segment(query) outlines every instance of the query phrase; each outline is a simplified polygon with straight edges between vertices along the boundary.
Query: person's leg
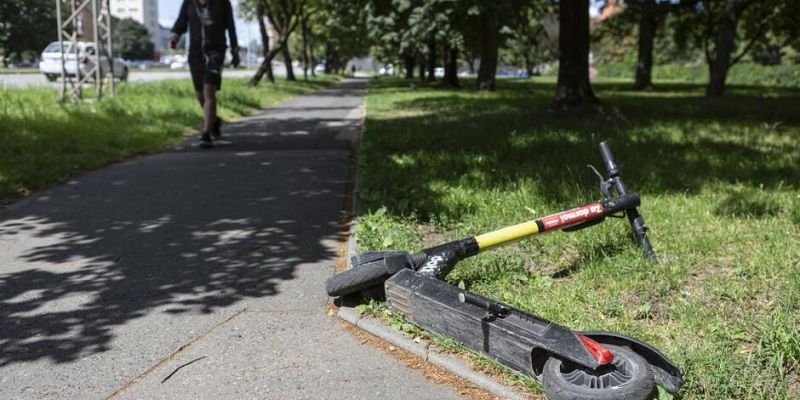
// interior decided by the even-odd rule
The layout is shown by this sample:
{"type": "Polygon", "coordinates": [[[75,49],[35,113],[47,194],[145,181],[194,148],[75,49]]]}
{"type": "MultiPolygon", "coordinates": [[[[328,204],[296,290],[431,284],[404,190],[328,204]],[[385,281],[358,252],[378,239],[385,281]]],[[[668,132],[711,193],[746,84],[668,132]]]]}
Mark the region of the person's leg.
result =
{"type": "Polygon", "coordinates": [[[218,138],[221,134],[220,125],[220,121],[217,115],[217,104],[216,93],[221,89],[221,77],[224,60],[225,49],[213,52],[207,52],[206,57],[206,73],[204,79],[203,91],[206,100],[204,109],[205,113],[205,122],[206,132],[209,132],[214,138],[218,138]]]}
{"type": "Polygon", "coordinates": [[[203,108],[204,110],[205,106],[205,98],[204,93],[202,90],[194,92],[196,93],[196,97],[202,109],[203,108]]]}
{"type": "Polygon", "coordinates": [[[203,93],[205,99],[204,106],[204,132],[211,132],[214,130],[217,119],[217,105],[216,94],[217,88],[214,84],[205,83],[203,93]]]}

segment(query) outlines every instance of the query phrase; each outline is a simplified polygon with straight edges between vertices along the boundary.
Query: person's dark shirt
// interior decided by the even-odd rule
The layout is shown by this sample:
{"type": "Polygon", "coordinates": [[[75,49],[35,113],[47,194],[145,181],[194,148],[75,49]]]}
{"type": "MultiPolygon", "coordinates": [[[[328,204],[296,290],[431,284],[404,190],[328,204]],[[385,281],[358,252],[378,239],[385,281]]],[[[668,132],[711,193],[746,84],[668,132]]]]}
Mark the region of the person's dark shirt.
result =
{"type": "Polygon", "coordinates": [[[201,5],[198,0],[184,0],[177,19],[171,32],[179,37],[188,30],[190,34],[189,54],[199,54],[203,52],[214,51],[224,52],[226,48],[225,32],[227,29],[231,48],[238,48],[238,44],[230,0],[206,0],[205,5],[201,5]]]}

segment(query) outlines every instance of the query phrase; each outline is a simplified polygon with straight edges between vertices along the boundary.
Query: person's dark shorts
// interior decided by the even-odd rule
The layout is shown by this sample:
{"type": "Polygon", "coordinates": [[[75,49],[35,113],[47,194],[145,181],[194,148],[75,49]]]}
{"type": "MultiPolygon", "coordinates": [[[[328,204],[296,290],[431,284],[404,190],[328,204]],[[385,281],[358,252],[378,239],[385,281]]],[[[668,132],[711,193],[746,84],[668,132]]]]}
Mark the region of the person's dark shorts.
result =
{"type": "Polygon", "coordinates": [[[216,86],[218,91],[221,87],[221,80],[225,50],[209,52],[208,50],[205,54],[190,54],[188,60],[195,91],[203,91],[204,84],[210,84],[216,86]]]}

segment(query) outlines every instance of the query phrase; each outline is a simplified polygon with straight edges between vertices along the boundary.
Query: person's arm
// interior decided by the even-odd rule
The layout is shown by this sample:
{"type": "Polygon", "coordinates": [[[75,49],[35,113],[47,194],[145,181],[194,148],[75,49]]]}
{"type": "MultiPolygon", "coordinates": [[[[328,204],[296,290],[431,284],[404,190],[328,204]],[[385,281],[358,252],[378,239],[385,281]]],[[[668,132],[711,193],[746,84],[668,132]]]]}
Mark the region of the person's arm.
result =
{"type": "Polygon", "coordinates": [[[171,34],[169,38],[169,47],[174,49],[181,35],[187,32],[188,28],[188,1],[184,0],[182,4],[179,12],[178,17],[171,31],[171,34]]]}
{"type": "Polygon", "coordinates": [[[229,0],[224,0],[225,9],[225,13],[226,29],[228,32],[232,58],[232,64],[234,68],[238,67],[241,61],[240,60],[238,42],[233,14],[232,6],[229,0]]]}
{"type": "Polygon", "coordinates": [[[232,50],[238,50],[238,41],[236,32],[234,19],[232,7],[230,0],[224,0],[225,8],[225,13],[226,29],[228,32],[230,46],[232,50]]]}

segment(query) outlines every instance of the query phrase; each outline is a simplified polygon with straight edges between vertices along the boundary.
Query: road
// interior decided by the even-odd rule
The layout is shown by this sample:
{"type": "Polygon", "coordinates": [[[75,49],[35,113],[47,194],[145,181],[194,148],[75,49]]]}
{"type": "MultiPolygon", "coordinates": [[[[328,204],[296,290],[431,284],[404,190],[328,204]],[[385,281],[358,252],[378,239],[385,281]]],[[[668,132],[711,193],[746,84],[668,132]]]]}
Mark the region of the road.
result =
{"type": "MultiPolygon", "coordinates": [[[[0,87],[13,88],[21,88],[37,86],[49,86],[55,88],[60,86],[60,82],[48,82],[42,74],[0,74],[0,87]]],[[[149,82],[170,79],[189,79],[190,76],[188,70],[184,71],[164,71],[144,72],[132,70],[129,77],[129,82],[149,82]]],[[[254,70],[248,70],[242,69],[232,70],[228,69],[223,72],[223,77],[250,77],[254,74],[254,70]]],[[[275,66],[275,74],[279,76],[285,76],[286,72],[285,67],[280,66],[275,66]]],[[[295,68],[295,74],[302,77],[302,70],[295,68]]]]}

